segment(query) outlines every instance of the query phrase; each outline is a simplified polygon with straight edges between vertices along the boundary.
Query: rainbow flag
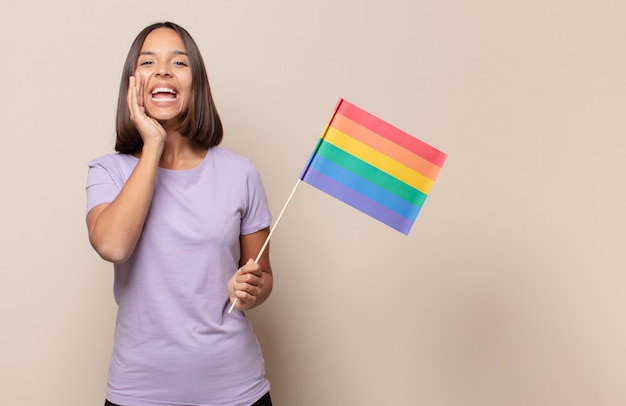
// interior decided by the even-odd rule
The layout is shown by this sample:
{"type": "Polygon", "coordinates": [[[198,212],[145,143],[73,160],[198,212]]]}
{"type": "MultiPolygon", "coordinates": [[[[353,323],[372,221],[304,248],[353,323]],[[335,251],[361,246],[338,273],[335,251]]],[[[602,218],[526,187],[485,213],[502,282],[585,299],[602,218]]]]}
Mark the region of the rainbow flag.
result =
{"type": "Polygon", "coordinates": [[[300,179],[397,230],[408,235],[408,234],[448,155],[344,100],[340,99],[328,123],[302,173],[300,179]]]}

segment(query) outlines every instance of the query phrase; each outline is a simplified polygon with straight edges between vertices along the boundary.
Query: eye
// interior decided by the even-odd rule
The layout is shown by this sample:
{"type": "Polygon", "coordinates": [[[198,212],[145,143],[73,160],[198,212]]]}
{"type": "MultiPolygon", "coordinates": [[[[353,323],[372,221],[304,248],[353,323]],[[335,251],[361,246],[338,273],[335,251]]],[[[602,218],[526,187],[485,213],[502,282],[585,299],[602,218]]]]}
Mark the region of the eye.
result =
{"type": "Polygon", "coordinates": [[[150,60],[142,60],[144,61],[139,61],[138,65],[141,66],[145,66],[153,64],[154,63],[150,60]]]}
{"type": "Polygon", "coordinates": [[[176,61],[175,60],[174,65],[179,66],[187,67],[188,65],[188,63],[184,61],[176,61]]]}

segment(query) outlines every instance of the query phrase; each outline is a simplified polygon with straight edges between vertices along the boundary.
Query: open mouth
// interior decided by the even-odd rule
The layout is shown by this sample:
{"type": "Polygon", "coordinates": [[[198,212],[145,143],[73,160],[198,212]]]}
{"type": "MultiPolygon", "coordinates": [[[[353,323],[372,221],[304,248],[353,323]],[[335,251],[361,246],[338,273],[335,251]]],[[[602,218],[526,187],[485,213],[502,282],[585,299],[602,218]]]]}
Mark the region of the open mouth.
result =
{"type": "Polygon", "coordinates": [[[152,100],[156,102],[171,102],[176,100],[177,94],[175,90],[171,88],[163,87],[158,87],[153,89],[151,93],[152,100]]]}

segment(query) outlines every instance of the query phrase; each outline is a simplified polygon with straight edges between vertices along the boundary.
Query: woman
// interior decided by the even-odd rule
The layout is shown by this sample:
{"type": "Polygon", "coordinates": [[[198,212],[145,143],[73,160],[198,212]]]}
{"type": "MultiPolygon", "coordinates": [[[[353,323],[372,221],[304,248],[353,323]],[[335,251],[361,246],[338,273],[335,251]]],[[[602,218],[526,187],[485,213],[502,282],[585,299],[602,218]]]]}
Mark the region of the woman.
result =
{"type": "Polygon", "coordinates": [[[87,223],[90,242],[101,257],[114,264],[114,294],[118,310],[105,404],[133,406],[176,405],[271,405],[261,349],[243,312],[264,303],[272,289],[272,271],[267,247],[257,264],[251,259],[257,256],[268,234],[271,221],[264,190],[258,173],[248,160],[221,148],[222,126],[211,95],[205,67],[197,45],[187,31],[176,24],[165,22],[146,27],[134,40],[124,66],[118,103],[116,153],[104,155],[90,162],[87,186],[87,223]],[[235,311],[229,314],[228,309],[236,299],[235,311]]]}

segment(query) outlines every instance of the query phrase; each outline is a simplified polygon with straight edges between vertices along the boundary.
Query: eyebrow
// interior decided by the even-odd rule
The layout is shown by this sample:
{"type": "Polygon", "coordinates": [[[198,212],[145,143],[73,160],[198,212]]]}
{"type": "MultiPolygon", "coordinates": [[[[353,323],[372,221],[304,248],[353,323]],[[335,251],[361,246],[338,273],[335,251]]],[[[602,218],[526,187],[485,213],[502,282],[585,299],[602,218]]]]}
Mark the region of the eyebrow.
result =
{"type": "MultiPolygon", "coordinates": [[[[181,55],[188,56],[187,52],[178,50],[175,50],[170,53],[177,55],[181,55]]],[[[156,52],[150,51],[144,51],[139,54],[140,55],[154,55],[155,53],[156,52]]]]}

